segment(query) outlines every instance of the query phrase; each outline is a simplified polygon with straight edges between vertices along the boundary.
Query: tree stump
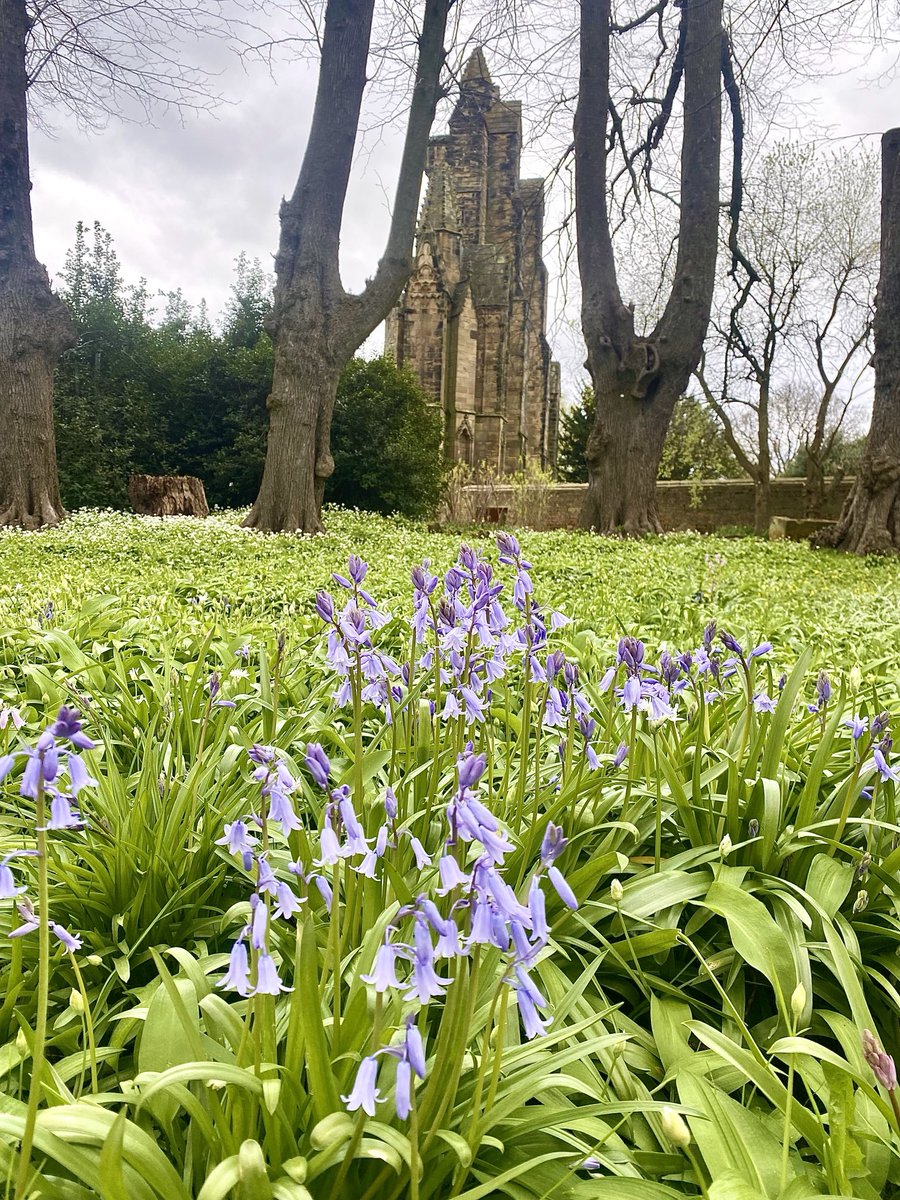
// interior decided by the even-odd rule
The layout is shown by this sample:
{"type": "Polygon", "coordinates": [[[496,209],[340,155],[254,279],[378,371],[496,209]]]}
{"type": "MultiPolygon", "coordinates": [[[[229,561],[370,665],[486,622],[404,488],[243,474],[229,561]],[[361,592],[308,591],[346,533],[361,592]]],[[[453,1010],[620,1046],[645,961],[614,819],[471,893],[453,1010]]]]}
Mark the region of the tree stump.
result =
{"type": "Polygon", "coordinates": [[[129,498],[135,513],[140,515],[163,516],[179,515],[201,517],[208,516],[209,510],[202,481],[194,476],[168,476],[132,475],[129,479],[128,490],[129,498]]]}

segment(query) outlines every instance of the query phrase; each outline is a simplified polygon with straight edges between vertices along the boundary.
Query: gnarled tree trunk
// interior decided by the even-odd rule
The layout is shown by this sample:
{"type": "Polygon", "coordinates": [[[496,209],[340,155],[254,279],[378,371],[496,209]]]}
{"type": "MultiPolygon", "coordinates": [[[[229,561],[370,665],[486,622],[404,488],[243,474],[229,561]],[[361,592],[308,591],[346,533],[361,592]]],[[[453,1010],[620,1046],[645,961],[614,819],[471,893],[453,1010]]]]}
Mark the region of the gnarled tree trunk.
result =
{"type": "Polygon", "coordinates": [[[53,372],[61,352],[76,342],[75,332],[63,302],[51,291],[48,275],[35,256],[31,208],[27,120],[25,51],[28,22],[24,0],[0,0],[0,525],[14,525],[29,529],[57,524],[64,512],[59,492],[53,413],[53,372]]]}
{"type": "Polygon", "coordinates": [[[418,48],[417,69],[388,242],[374,277],[359,296],[345,293],[339,275],[339,246],[344,204],[361,110],[375,0],[328,0],[316,100],[311,130],[298,181],[291,198],[283,202],[273,310],[269,325],[276,351],[266,461],[259,495],[244,524],[248,527],[269,531],[319,532],[325,484],[334,467],[329,444],[331,423],[340,373],[363,341],[389,313],[411,272],[413,239],[428,141],[438,97],[447,17],[452,0],[426,0],[418,48]]]}
{"type": "Polygon", "coordinates": [[[873,329],[875,382],[872,419],[865,454],[854,485],[837,525],[816,535],[815,543],[861,554],[890,554],[900,552],[900,129],[893,129],[884,134],[882,141],[881,263],[873,329]]]}
{"type": "Polygon", "coordinates": [[[599,531],[638,534],[662,531],[655,502],[655,482],[666,434],[677,398],[684,393],[702,352],[714,288],[718,232],[721,129],[722,0],[682,0],[682,30],[671,83],[676,89],[683,71],[684,111],[681,163],[681,207],[677,258],[672,289],[663,315],[649,336],[636,335],[633,308],[624,304],[618,286],[608,214],[606,149],[610,102],[610,0],[581,0],[581,52],[579,98],[575,122],[576,208],[579,265],[582,285],[582,325],[596,400],[596,418],[587,446],[588,486],[580,524],[599,531]]]}

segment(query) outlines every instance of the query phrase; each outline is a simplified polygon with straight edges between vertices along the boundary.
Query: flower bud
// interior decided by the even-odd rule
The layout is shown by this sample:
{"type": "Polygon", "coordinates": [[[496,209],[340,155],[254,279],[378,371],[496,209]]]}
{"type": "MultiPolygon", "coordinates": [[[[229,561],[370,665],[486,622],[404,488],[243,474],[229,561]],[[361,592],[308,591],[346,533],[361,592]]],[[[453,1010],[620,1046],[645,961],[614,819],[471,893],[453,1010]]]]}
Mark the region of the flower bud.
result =
{"type": "Polygon", "coordinates": [[[80,991],[74,988],[70,990],[69,1005],[75,1012],[83,1013],[85,1009],[84,1001],[80,991]]]}
{"type": "Polygon", "coordinates": [[[867,907],[868,901],[868,895],[866,891],[861,888],[858,892],[853,905],[852,910],[854,914],[859,914],[867,907]]]}
{"type": "Polygon", "coordinates": [[[615,877],[610,884],[610,895],[614,904],[619,905],[623,899],[624,895],[624,890],[620,881],[615,877]]]}
{"type": "Polygon", "coordinates": [[[790,998],[790,1007],[795,1020],[799,1020],[805,1009],[807,1001],[807,994],[803,983],[799,981],[790,998]]]}
{"type": "Polygon", "coordinates": [[[862,671],[858,664],[850,670],[848,680],[850,689],[855,692],[858,691],[862,683],[862,671]]]}
{"type": "Polygon", "coordinates": [[[20,1057],[25,1058],[29,1053],[29,1045],[24,1031],[20,1028],[16,1035],[15,1042],[16,1050],[20,1057]]]}
{"type": "Polygon", "coordinates": [[[97,966],[101,965],[102,961],[101,956],[95,954],[91,954],[87,956],[85,961],[92,966],[97,966]]]}
{"type": "Polygon", "coordinates": [[[681,1148],[685,1148],[691,1143],[691,1136],[689,1128],[681,1115],[671,1107],[666,1106],[661,1109],[661,1122],[664,1135],[672,1145],[681,1148]]]}
{"type": "Polygon", "coordinates": [[[733,847],[732,840],[728,834],[725,834],[719,845],[719,853],[724,858],[729,855],[733,847]]]}

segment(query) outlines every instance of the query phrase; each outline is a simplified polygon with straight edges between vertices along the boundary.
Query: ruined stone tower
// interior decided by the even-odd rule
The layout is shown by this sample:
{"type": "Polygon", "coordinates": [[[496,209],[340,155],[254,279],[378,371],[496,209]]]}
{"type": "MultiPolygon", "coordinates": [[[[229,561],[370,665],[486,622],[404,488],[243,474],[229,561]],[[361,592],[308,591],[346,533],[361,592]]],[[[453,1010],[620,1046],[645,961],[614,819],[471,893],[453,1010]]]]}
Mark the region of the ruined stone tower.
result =
{"type": "Polygon", "coordinates": [[[419,221],[415,271],[386,325],[386,352],[413,370],[444,415],[444,442],[446,458],[475,466],[484,463],[506,474],[533,464],[552,471],[556,463],[560,377],[545,336],[547,272],[541,256],[544,209],[543,181],[519,178],[522,131],[520,102],[502,100],[489,75],[483,52],[477,49],[466,66],[448,134],[430,139],[427,192],[419,221]]]}

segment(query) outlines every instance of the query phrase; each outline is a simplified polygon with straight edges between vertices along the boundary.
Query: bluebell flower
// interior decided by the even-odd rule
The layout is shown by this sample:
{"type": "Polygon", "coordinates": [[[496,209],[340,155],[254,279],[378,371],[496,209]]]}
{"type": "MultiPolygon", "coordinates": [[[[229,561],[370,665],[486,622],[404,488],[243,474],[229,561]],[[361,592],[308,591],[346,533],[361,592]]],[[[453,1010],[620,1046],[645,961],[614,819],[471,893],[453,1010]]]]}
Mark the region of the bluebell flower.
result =
{"type": "Polygon", "coordinates": [[[285,985],[280,978],[273,959],[267,952],[262,952],[257,961],[257,981],[254,994],[264,994],[277,995],[283,992],[292,991],[293,989],[285,985]]]}
{"type": "Polygon", "coordinates": [[[564,850],[568,840],[564,835],[562,827],[549,822],[541,844],[541,861],[544,866],[549,866],[564,850]]]}
{"type": "Polygon", "coordinates": [[[578,909],[578,902],[576,896],[562,874],[556,866],[550,866],[547,873],[549,878],[561,900],[571,909],[578,909]]]}
{"type": "Polygon", "coordinates": [[[758,692],[753,697],[752,703],[756,712],[761,713],[771,713],[775,711],[775,702],[764,692],[758,692]]]}
{"type": "Polygon", "coordinates": [[[15,754],[5,754],[0,757],[0,782],[2,782],[10,772],[15,762],[15,754]]]}
{"type": "Polygon", "coordinates": [[[250,995],[251,989],[249,974],[249,959],[246,946],[242,938],[234,942],[230,955],[228,971],[218,983],[217,987],[227,990],[235,991],[240,995],[245,997],[250,995]]]}
{"type": "Polygon", "coordinates": [[[843,721],[843,724],[850,729],[854,740],[857,741],[864,735],[868,727],[868,722],[866,718],[858,716],[853,716],[843,721]]]}
{"type": "Polygon", "coordinates": [[[257,889],[259,893],[266,894],[275,895],[277,891],[277,886],[278,882],[265,855],[261,854],[257,856],[256,864],[257,866],[257,889]]]}
{"type": "Polygon", "coordinates": [[[286,882],[279,882],[277,886],[275,907],[273,911],[274,915],[289,920],[295,913],[301,909],[303,902],[286,882]]]}
{"type": "Polygon", "coordinates": [[[444,994],[446,987],[453,980],[438,977],[434,969],[434,951],[428,925],[424,918],[416,918],[414,931],[413,971],[405,999],[416,999],[426,1004],[430,999],[444,994]]]}
{"type": "Polygon", "coordinates": [[[329,786],[329,779],[331,768],[330,762],[324,750],[320,744],[312,742],[308,742],[306,747],[305,760],[306,765],[317,785],[326,790],[329,786]]]}
{"type": "Polygon", "coordinates": [[[623,741],[619,745],[612,759],[611,765],[614,769],[620,767],[627,757],[629,752],[629,748],[627,743],[623,741]]]}
{"type": "Polygon", "coordinates": [[[551,1023],[550,1019],[541,1019],[531,995],[526,987],[516,986],[516,994],[519,1011],[525,1034],[528,1039],[543,1035],[551,1023]]]}
{"type": "Polygon", "coordinates": [[[249,834],[246,824],[243,820],[239,819],[231,823],[225,823],[223,836],[216,840],[215,844],[226,846],[229,853],[234,855],[251,853],[256,842],[256,838],[249,834]]]}
{"type": "Polygon", "coordinates": [[[72,953],[81,948],[82,944],[81,938],[71,933],[58,923],[51,921],[49,923],[49,929],[64,947],[67,952],[72,953]]]}
{"type": "Polygon", "coordinates": [[[361,1109],[369,1116],[374,1116],[376,1111],[376,1105],[384,1101],[384,1097],[378,1092],[376,1084],[378,1067],[377,1060],[374,1056],[366,1056],[361,1061],[353,1087],[349,1095],[340,1097],[351,1112],[361,1109]]]}
{"type": "Polygon", "coordinates": [[[528,905],[533,933],[538,942],[545,943],[549,940],[549,929],[547,925],[545,899],[538,876],[534,876],[529,890],[528,905]]]}
{"type": "Polygon", "coordinates": [[[94,749],[96,744],[83,733],[81,715],[78,710],[62,705],[58,711],[56,721],[49,727],[49,732],[53,737],[67,740],[73,745],[84,750],[94,749]]]}
{"type": "Polygon", "coordinates": [[[253,894],[250,901],[252,911],[250,927],[250,942],[252,947],[257,950],[265,949],[267,942],[268,920],[268,911],[265,904],[258,895],[253,894]]]}
{"type": "Polygon", "coordinates": [[[71,802],[72,798],[58,791],[54,790],[51,796],[50,805],[50,816],[45,827],[47,830],[70,829],[78,829],[83,827],[83,823],[77,811],[72,808],[71,802]]]}
{"type": "Polygon", "coordinates": [[[3,857],[0,861],[0,900],[12,899],[26,891],[25,886],[16,887],[12,871],[8,864],[10,859],[26,852],[14,851],[3,857]]]}
{"type": "Polygon", "coordinates": [[[887,762],[882,748],[876,745],[872,751],[873,757],[867,765],[875,767],[879,774],[882,781],[887,782],[887,781],[900,782],[900,776],[887,762]]]}
{"type": "Polygon", "coordinates": [[[377,951],[371,973],[361,975],[360,978],[374,987],[377,992],[383,992],[391,988],[398,988],[402,986],[396,974],[396,959],[400,951],[388,941],[384,941],[377,951]]]}
{"type": "Polygon", "coordinates": [[[70,780],[72,794],[77,797],[80,790],[87,787],[98,787],[98,781],[90,776],[80,756],[71,753],[66,756],[66,764],[70,780]]]}
{"type": "Polygon", "coordinates": [[[441,884],[439,895],[448,892],[457,887],[467,887],[471,879],[460,867],[456,859],[450,855],[443,855],[438,862],[438,867],[441,884]]]}

